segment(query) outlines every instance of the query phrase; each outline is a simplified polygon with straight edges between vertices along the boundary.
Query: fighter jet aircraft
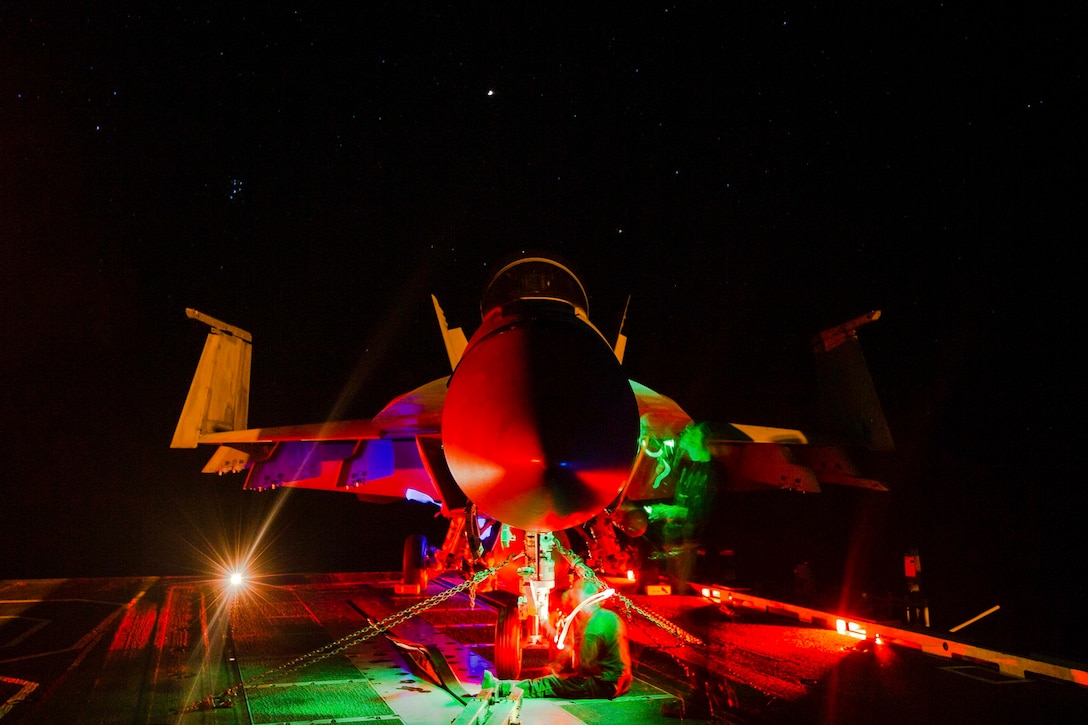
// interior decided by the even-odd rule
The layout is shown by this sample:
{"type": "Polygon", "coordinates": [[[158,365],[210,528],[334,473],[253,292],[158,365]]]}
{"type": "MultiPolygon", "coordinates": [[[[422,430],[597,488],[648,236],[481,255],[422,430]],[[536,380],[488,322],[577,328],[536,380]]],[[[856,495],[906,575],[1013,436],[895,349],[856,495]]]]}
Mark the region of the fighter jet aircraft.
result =
{"type": "MultiPolygon", "coordinates": [[[[371,419],[249,429],[247,418],[252,338],[248,332],[190,309],[186,314],[211,326],[171,447],[218,446],[204,472],[246,472],[245,489],[262,490],[283,486],[348,492],[367,502],[413,499],[436,502],[451,524],[441,548],[416,535],[404,543],[404,585],[422,587],[431,569],[477,569],[513,538],[525,552],[515,580],[501,584],[520,596],[496,635],[496,664],[502,677],[517,677],[523,641],[539,641],[556,577],[555,537],[585,553],[585,562],[604,575],[635,575],[640,558],[633,543],[657,516],[681,525],[706,495],[711,466],[720,472],[714,485],[733,490],[784,488],[814,493],[827,483],[882,489],[881,483],[861,477],[839,448],[812,444],[800,430],[748,425],[695,423],[675,401],[625,376],[622,363],[626,340],[622,330],[611,344],[589,319],[587,294],[578,278],[562,263],[543,257],[522,257],[495,273],[481,300],[482,323],[469,340],[460,328],[450,329],[438,301],[432,298],[453,373],[395,398],[371,419]],[[517,533],[500,537],[482,533],[502,526],[517,533]]],[[[862,362],[862,381],[839,398],[847,424],[871,448],[889,448],[891,438],[862,362]]],[[[873,312],[816,337],[817,355],[837,369],[859,366],[856,328],[880,315],[873,312]]]]}

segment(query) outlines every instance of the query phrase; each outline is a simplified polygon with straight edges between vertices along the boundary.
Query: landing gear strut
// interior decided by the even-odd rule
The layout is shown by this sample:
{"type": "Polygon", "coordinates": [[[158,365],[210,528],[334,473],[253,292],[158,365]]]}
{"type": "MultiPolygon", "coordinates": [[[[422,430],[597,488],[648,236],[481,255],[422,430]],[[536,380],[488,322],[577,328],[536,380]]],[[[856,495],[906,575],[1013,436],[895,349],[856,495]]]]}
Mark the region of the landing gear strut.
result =
{"type": "Polygon", "coordinates": [[[555,564],[552,554],[555,539],[550,532],[524,532],[525,563],[517,570],[521,580],[520,591],[516,605],[509,604],[500,608],[495,637],[495,665],[500,679],[516,679],[521,675],[523,647],[547,647],[548,632],[550,628],[549,602],[551,593],[555,586],[555,564]]]}
{"type": "Polygon", "coordinates": [[[403,551],[403,584],[408,587],[418,587],[420,593],[426,588],[429,578],[427,567],[427,553],[428,543],[426,537],[421,534],[412,534],[406,538],[403,551]]]}

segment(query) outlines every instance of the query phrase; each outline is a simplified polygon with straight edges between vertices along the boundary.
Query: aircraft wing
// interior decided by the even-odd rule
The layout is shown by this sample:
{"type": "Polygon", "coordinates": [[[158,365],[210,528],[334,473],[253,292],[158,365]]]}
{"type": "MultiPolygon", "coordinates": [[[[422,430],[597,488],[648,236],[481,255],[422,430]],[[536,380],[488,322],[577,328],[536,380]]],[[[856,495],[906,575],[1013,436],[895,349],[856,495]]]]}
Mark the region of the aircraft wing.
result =
{"type": "Polygon", "coordinates": [[[786,489],[812,493],[819,492],[823,484],[844,485],[875,490],[888,490],[882,482],[862,477],[841,446],[812,445],[801,430],[740,424],[697,424],[671,399],[632,380],[642,424],[640,447],[626,495],[630,500],[659,500],[673,497],[685,466],[689,469],[714,461],[725,474],[718,482],[718,489],[737,492],[776,489],[786,489]]]}
{"type": "Polygon", "coordinates": [[[247,428],[252,334],[192,309],[186,309],[186,315],[211,327],[171,444],[174,448],[191,448],[200,445],[219,445],[203,472],[224,473],[247,471],[245,489],[266,490],[283,486],[355,493],[362,500],[382,502],[412,498],[438,501],[447,509],[461,508],[466,500],[453,481],[441,452],[440,423],[449,377],[434,380],[393,400],[373,419],[266,428],[247,428]]]}
{"type": "Polygon", "coordinates": [[[688,475],[714,461],[726,474],[717,481],[719,490],[746,491],[780,488],[817,493],[823,484],[842,485],[881,491],[889,490],[882,482],[861,476],[841,445],[863,446],[875,451],[894,451],[894,445],[856,334],[860,327],[880,318],[879,309],[817,334],[812,341],[819,375],[820,423],[824,436],[815,444],[800,430],[737,424],[697,424],[672,400],[632,380],[641,418],[640,448],[627,490],[627,497],[634,500],[661,499],[672,497],[686,467],[688,475]]]}
{"type": "MultiPolygon", "coordinates": [[[[564,422],[565,405],[597,415],[597,408],[579,408],[580,400],[566,400],[543,417],[531,404],[546,376],[520,378],[501,395],[492,395],[484,409],[466,392],[452,422],[446,397],[451,377],[436,379],[391,401],[374,419],[271,428],[247,428],[251,334],[191,309],[186,314],[211,328],[172,442],[172,447],[220,446],[203,470],[218,473],[247,471],[245,489],[264,490],[283,486],[352,492],[365,501],[389,501],[412,497],[440,502],[445,513],[464,507],[466,496],[453,478],[441,435],[462,434],[456,447],[464,476],[477,486],[473,498],[499,490],[491,504],[517,496],[534,498],[530,519],[553,515],[554,491],[543,482],[540,465],[521,465],[536,458],[503,460],[530,483],[501,490],[493,485],[495,465],[479,467],[498,444],[472,427],[482,414],[490,411],[494,429],[517,443],[503,450],[532,449],[543,424],[558,424],[561,434],[552,437],[572,451],[587,478],[564,468],[572,492],[591,491],[604,501],[615,494],[614,481],[620,480],[624,497],[634,500],[660,500],[675,497],[686,481],[707,480],[715,463],[718,489],[736,491],[782,488],[816,493],[824,483],[884,490],[881,483],[861,477],[840,447],[815,445],[799,430],[735,424],[696,424],[673,400],[631,380],[640,422],[633,466],[627,469],[626,435],[605,416],[573,438],[564,422]],[[627,479],[599,475],[597,450],[605,441],[579,446],[601,427],[610,431],[607,468],[627,479]],[[587,484],[608,479],[598,491],[587,484]]],[[[888,447],[892,443],[855,337],[855,329],[880,315],[874,312],[820,334],[815,345],[833,381],[860,377],[860,382],[831,401],[844,420],[841,431],[858,433],[870,447],[888,447]]],[[[523,305],[537,305],[541,323],[529,331],[540,336],[582,331],[584,308],[559,308],[554,289],[532,290],[516,299],[523,305]]],[[[487,389],[492,376],[500,379],[528,342],[513,334],[498,337],[486,328],[478,343],[483,349],[501,338],[511,349],[476,354],[478,373],[467,378],[487,389]]],[[[528,334],[529,325],[515,326],[509,320],[524,321],[521,306],[491,305],[491,327],[528,334]]],[[[450,330],[439,305],[434,301],[452,367],[457,366],[467,348],[460,328],[450,330]]],[[[540,364],[554,375],[566,364],[565,353],[540,364]]],[[[520,284],[541,284],[540,262],[526,259],[536,265],[520,284]]],[[[496,299],[503,303],[512,292],[500,283],[496,299]]],[[[584,290],[572,276],[573,289],[584,307],[584,290]]],[[[586,384],[587,395],[596,394],[599,384],[586,384]]],[[[522,502],[510,509],[519,515],[527,508],[522,502]]],[[[597,372],[606,378],[612,368],[598,366],[597,372]]],[[[621,408],[626,395],[613,396],[621,408]]]]}
{"type": "MultiPolygon", "coordinates": [[[[380,502],[408,499],[444,501],[430,472],[431,452],[441,447],[431,445],[427,436],[385,438],[360,436],[352,439],[319,438],[320,430],[315,435],[305,434],[306,440],[296,439],[302,428],[259,431],[263,442],[232,441],[222,443],[203,470],[220,473],[247,470],[245,490],[267,490],[284,487],[353,492],[362,500],[380,502]],[[281,440],[266,440],[280,435],[282,430],[286,438],[281,440]]],[[[362,428],[370,421],[356,421],[362,428]]],[[[254,431],[239,431],[243,436],[254,431]]]]}

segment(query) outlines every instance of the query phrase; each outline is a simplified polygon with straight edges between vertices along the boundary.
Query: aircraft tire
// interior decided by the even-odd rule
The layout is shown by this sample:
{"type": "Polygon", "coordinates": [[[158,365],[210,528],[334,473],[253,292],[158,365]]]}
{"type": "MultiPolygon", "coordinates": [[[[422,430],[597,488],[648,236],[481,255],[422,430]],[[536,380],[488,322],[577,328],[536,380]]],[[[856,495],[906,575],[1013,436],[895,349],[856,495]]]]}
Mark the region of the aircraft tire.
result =
{"type": "Polygon", "coordinates": [[[496,674],[499,679],[519,679],[522,661],[522,624],[518,614],[517,607],[508,605],[501,608],[498,613],[495,636],[495,662],[496,674]]]}
{"type": "Polygon", "coordinates": [[[403,583],[410,586],[419,584],[421,591],[427,586],[429,577],[426,567],[426,557],[428,544],[426,536],[419,534],[412,534],[406,538],[403,551],[403,583]]]}

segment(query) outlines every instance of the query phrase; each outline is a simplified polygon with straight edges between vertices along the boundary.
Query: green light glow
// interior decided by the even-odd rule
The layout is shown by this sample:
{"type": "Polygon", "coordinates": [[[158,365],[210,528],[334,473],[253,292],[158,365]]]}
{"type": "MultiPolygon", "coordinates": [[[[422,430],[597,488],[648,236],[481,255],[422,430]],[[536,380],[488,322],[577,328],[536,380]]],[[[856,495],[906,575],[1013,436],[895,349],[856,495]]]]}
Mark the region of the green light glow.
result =
{"type": "Polygon", "coordinates": [[[682,450],[692,462],[705,463],[711,461],[711,455],[705,444],[708,428],[707,423],[692,423],[687,426],[681,435],[679,443],[682,450]]]}
{"type": "MultiPolygon", "coordinates": [[[[658,489],[661,485],[674,471],[682,467],[682,459],[686,457],[688,461],[698,464],[710,462],[712,457],[706,446],[707,427],[705,423],[691,423],[683,431],[678,440],[674,438],[659,439],[657,436],[646,434],[644,421],[643,436],[640,443],[647,456],[658,461],[657,473],[654,479],[653,488],[658,489]]],[[[683,472],[680,479],[683,481],[683,472]]]]}
{"type": "Polygon", "coordinates": [[[692,424],[687,426],[677,438],[661,439],[649,434],[644,437],[644,452],[656,461],[653,488],[672,493],[672,499],[644,506],[650,522],[655,526],[662,550],[654,556],[667,561],[670,574],[681,581],[687,581],[693,571],[695,544],[703,533],[713,498],[712,473],[712,456],[706,445],[709,434],[706,424],[692,424]]]}
{"type": "Polygon", "coordinates": [[[647,456],[658,460],[658,474],[655,478],[653,488],[657,489],[663,480],[668,476],[672,469],[670,458],[674,457],[675,453],[675,440],[671,438],[662,441],[654,437],[649,439],[645,440],[641,444],[645,451],[647,456]],[[655,450],[648,445],[652,441],[659,443],[659,447],[655,450]]]}

